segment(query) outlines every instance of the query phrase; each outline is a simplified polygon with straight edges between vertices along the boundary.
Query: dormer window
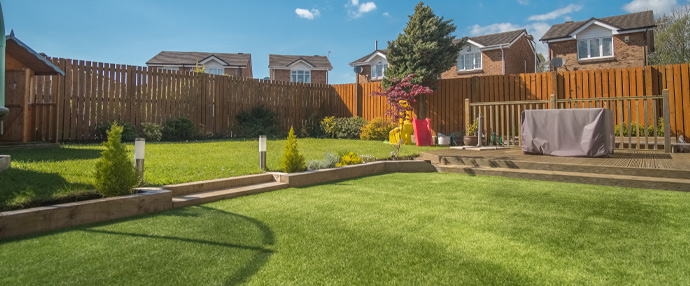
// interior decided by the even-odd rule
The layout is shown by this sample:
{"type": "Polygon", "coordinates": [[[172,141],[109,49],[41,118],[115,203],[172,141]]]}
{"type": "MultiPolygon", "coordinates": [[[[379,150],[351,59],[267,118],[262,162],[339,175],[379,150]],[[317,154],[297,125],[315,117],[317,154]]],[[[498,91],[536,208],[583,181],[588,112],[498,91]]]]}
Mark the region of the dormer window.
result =
{"type": "Polygon", "coordinates": [[[388,65],[386,62],[385,64],[381,61],[378,62],[372,65],[371,72],[371,78],[374,79],[379,79],[383,78],[386,68],[387,70],[388,65]]]}

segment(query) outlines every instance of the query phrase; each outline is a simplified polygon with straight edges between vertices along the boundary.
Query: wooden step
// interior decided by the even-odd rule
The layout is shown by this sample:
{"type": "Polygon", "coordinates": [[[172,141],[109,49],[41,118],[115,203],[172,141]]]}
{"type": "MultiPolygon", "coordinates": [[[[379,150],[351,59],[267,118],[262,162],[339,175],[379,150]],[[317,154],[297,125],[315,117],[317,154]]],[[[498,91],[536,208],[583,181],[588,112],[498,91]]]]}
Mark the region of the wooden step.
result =
{"type": "Polygon", "coordinates": [[[214,190],[222,189],[226,189],[243,186],[252,185],[271,182],[275,182],[275,177],[271,174],[257,174],[253,175],[249,175],[234,177],[210,180],[162,186],[163,188],[172,192],[173,196],[180,196],[193,193],[197,193],[214,190]]]}
{"type": "Polygon", "coordinates": [[[220,189],[196,193],[188,194],[180,196],[176,196],[172,198],[173,208],[189,206],[212,202],[225,199],[271,191],[287,188],[289,184],[277,182],[269,182],[267,183],[262,183],[251,185],[242,186],[230,188],[220,189]]]}
{"type": "Polygon", "coordinates": [[[585,173],[543,170],[515,169],[494,167],[496,168],[476,167],[449,165],[434,165],[439,172],[458,173],[463,173],[473,175],[498,176],[525,179],[575,183],[612,186],[679,191],[690,191],[690,179],[670,178],[664,178],[644,176],[621,175],[594,173],[585,173]]]}
{"type": "Polygon", "coordinates": [[[488,159],[480,157],[460,156],[440,156],[431,159],[433,164],[452,165],[467,167],[501,168],[552,171],[605,174],[618,175],[639,176],[665,178],[672,178],[683,179],[690,178],[690,170],[667,169],[641,168],[614,166],[583,165],[575,164],[522,161],[495,159],[488,159]]]}

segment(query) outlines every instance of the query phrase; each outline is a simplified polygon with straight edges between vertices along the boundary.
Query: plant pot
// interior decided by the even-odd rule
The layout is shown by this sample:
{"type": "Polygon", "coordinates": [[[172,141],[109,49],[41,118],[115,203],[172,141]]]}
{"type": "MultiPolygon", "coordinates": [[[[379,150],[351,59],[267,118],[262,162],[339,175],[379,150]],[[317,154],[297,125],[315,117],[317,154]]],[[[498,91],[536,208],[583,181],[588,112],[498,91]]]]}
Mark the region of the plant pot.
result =
{"type": "Polygon", "coordinates": [[[478,137],[476,136],[464,136],[463,138],[463,142],[465,146],[474,146],[478,145],[478,137]]]}

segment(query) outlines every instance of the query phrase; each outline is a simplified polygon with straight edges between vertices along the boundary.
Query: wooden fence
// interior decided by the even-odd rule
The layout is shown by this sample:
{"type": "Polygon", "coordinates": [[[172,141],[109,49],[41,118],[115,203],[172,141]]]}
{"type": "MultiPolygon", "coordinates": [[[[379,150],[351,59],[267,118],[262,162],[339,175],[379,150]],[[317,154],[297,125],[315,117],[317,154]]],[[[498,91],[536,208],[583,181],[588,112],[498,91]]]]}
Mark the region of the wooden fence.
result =
{"type": "MultiPolygon", "coordinates": [[[[173,71],[165,71],[143,67],[54,58],[52,62],[65,71],[65,76],[36,76],[33,83],[34,127],[38,139],[49,141],[94,141],[94,129],[101,123],[115,120],[132,123],[136,126],[143,122],[163,123],[166,119],[184,116],[193,120],[202,132],[217,134],[232,135],[237,114],[262,105],[276,113],[284,130],[293,125],[298,130],[310,114],[319,112],[325,115],[342,117],[359,115],[368,120],[386,116],[388,104],[385,98],[369,95],[380,87],[380,83],[327,85],[290,83],[173,71]]],[[[660,95],[663,89],[669,89],[670,125],[673,134],[690,134],[690,69],[687,64],[585,71],[569,71],[550,73],[485,76],[480,77],[439,80],[435,92],[426,98],[427,113],[434,131],[447,134],[465,129],[465,100],[469,99],[472,103],[541,100],[549,100],[550,95],[555,94],[557,100],[660,95]]],[[[642,114],[631,121],[643,122],[642,114]]]]}
{"type": "Polygon", "coordinates": [[[652,96],[606,97],[576,99],[556,99],[555,95],[551,95],[549,100],[539,100],[488,102],[471,103],[469,99],[465,99],[465,122],[470,122],[481,119],[481,133],[486,135],[484,145],[489,144],[488,140],[496,140],[495,145],[521,145],[520,128],[522,121],[521,113],[525,110],[544,109],[602,108],[610,109],[618,134],[616,134],[616,141],[618,148],[639,149],[652,149],[656,150],[662,148],[667,152],[671,152],[671,145],[670,126],[666,123],[661,126],[660,122],[668,122],[670,118],[669,90],[664,89],[661,96],[652,96]]]}
{"type": "MultiPolygon", "coordinates": [[[[464,100],[469,99],[474,103],[517,101],[548,101],[551,94],[555,95],[557,100],[568,99],[582,99],[620,97],[631,97],[660,95],[663,89],[669,89],[670,109],[670,126],[672,134],[690,134],[690,69],[687,63],[675,65],[581,71],[583,70],[528,74],[485,76],[469,78],[443,79],[438,81],[436,91],[425,99],[427,110],[427,115],[431,120],[432,129],[436,132],[449,133],[466,129],[464,100]]],[[[359,89],[360,95],[353,95],[342,91],[355,92],[357,84],[337,85],[336,92],[340,97],[351,99],[345,103],[352,113],[368,119],[385,114],[385,104],[380,103],[381,98],[370,99],[369,91],[379,88],[379,83],[366,83],[359,89]]],[[[644,122],[643,113],[636,113],[637,109],[633,106],[632,114],[639,114],[637,118],[633,117],[632,122],[644,122]]],[[[591,106],[591,102],[576,106],[579,108],[591,106]]]]}
{"type": "Polygon", "coordinates": [[[200,132],[231,136],[237,114],[262,105],[278,114],[280,128],[287,130],[293,125],[298,131],[310,113],[320,112],[337,116],[351,116],[341,98],[335,95],[331,86],[322,84],[306,84],[270,81],[176,71],[150,69],[142,67],[53,58],[52,62],[65,71],[65,76],[37,76],[33,86],[37,106],[55,106],[55,110],[48,108],[37,108],[35,129],[39,139],[50,141],[86,141],[95,140],[94,131],[99,124],[111,121],[129,122],[137,126],[143,122],[153,122],[161,124],[168,118],[187,117],[196,123],[200,132]]]}

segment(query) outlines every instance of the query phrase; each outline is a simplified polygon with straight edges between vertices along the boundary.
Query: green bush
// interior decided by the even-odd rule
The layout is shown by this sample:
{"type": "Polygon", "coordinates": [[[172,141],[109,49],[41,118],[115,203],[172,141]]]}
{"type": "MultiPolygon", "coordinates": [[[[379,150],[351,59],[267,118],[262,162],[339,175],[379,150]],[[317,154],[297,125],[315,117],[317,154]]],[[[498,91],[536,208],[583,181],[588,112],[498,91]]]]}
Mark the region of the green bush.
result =
{"type": "Polygon", "coordinates": [[[236,116],[237,122],[235,126],[237,134],[241,137],[247,137],[254,138],[260,135],[266,135],[269,137],[275,137],[279,135],[278,128],[278,122],[276,114],[272,111],[262,106],[260,106],[248,111],[243,111],[236,116]]]}
{"type": "Polygon", "coordinates": [[[142,135],[146,140],[159,141],[162,139],[162,126],[158,124],[151,122],[143,122],[142,124],[141,122],[141,127],[142,131],[141,132],[142,135]]]}
{"type": "Polygon", "coordinates": [[[185,117],[181,117],[179,118],[166,120],[163,126],[162,133],[163,139],[168,140],[179,140],[192,139],[196,134],[196,128],[194,123],[189,119],[185,117]]]}
{"type": "Polygon", "coordinates": [[[362,159],[353,152],[351,152],[341,157],[340,162],[336,164],[336,167],[339,167],[351,165],[360,164],[362,163],[362,159]]]}
{"type": "Polygon", "coordinates": [[[121,139],[123,128],[114,122],[108,132],[108,141],[103,143],[107,150],[101,152],[102,157],[96,162],[95,177],[95,186],[98,192],[105,197],[125,195],[133,193],[133,189],[138,183],[138,173],[128,155],[124,144],[121,143],[121,139]]]}
{"type": "MultiPolygon", "coordinates": [[[[630,127],[629,128],[625,122],[620,125],[615,125],[615,136],[621,136],[621,125],[623,130],[622,133],[624,137],[630,136],[631,137],[636,137],[637,135],[638,123],[634,121],[630,123],[630,127]]],[[[657,126],[657,133],[659,137],[664,137],[664,127],[663,118],[659,118],[657,126]]],[[[654,125],[649,125],[646,132],[647,136],[654,136],[654,125]]],[[[645,136],[644,131],[645,129],[643,124],[639,124],[639,128],[641,132],[640,136],[645,136]]]]}
{"type": "Polygon", "coordinates": [[[307,169],[310,170],[314,170],[331,168],[335,167],[338,162],[339,162],[340,158],[337,154],[330,152],[325,154],[324,155],[324,159],[320,160],[311,160],[307,162],[307,169]]]}
{"type": "Polygon", "coordinates": [[[335,138],[334,133],[334,131],[336,120],[334,116],[330,116],[332,117],[326,117],[321,120],[320,124],[322,131],[324,135],[330,138],[335,138]]]}
{"type": "Polygon", "coordinates": [[[347,139],[359,139],[362,131],[362,127],[366,125],[366,120],[360,117],[356,116],[355,117],[343,118],[325,117],[321,122],[321,126],[326,136],[330,138],[347,139]]]}
{"type": "Polygon", "coordinates": [[[304,171],[306,167],[304,157],[299,153],[297,143],[296,137],[294,134],[294,130],[291,126],[287,140],[284,151],[282,161],[282,170],[287,173],[290,173],[304,171]]]}
{"type": "Polygon", "coordinates": [[[108,133],[111,128],[114,124],[121,126],[123,130],[121,133],[121,138],[122,142],[133,142],[137,136],[137,132],[135,126],[129,123],[125,122],[110,121],[110,122],[103,123],[97,126],[94,132],[95,136],[97,140],[104,141],[108,140],[108,133]]]}
{"type": "Polygon", "coordinates": [[[317,113],[313,113],[308,117],[306,122],[303,126],[300,132],[301,137],[322,138],[325,134],[321,126],[322,121],[325,117],[317,113]]]}
{"type": "Polygon", "coordinates": [[[363,140],[376,140],[381,141],[389,139],[389,132],[397,126],[393,121],[383,118],[375,118],[363,127],[362,126],[360,137],[363,140]]]}

